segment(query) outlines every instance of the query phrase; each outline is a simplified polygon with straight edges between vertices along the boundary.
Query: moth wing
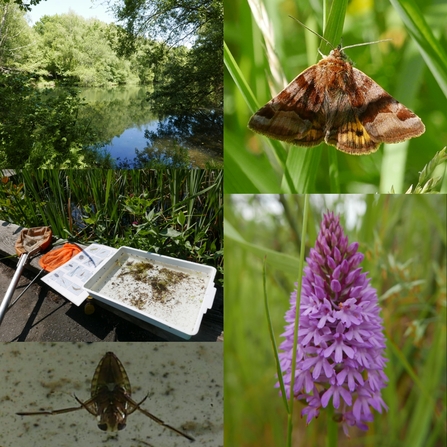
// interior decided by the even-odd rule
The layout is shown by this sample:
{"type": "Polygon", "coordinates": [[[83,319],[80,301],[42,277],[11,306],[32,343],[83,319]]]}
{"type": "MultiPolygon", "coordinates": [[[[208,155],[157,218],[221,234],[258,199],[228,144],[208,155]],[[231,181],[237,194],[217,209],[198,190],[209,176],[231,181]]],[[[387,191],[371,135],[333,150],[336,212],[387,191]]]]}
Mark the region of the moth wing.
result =
{"type": "Polygon", "coordinates": [[[331,128],[327,133],[325,139],[326,143],[335,147],[341,151],[353,155],[363,155],[375,152],[380,145],[380,142],[373,139],[360,121],[357,115],[353,111],[347,115],[346,120],[336,128],[331,128]]]}
{"type": "Polygon", "coordinates": [[[339,106],[345,110],[345,115],[339,117],[338,124],[332,127],[328,132],[325,139],[327,143],[332,145],[344,152],[355,155],[362,155],[376,152],[381,143],[397,143],[420,135],[425,131],[425,127],[419,117],[394,98],[368,76],[356,68],[352,68],[352,84],[346,91],[346,96],[339,100],[339,106]]]}
{"type": "Polygon", "coordinates": [[[315,83],[317,66],[313,65],[299,75],[275,97],[253,115],[247,125],[250,129],[265,136],[300,146],[314,146],[320,144],[324,137],[324,131],[323,126],[325,122],[321,108],[323,96],[316,88],[315,83]]]}
{"type": "Polygon", "coordinates": [[[358,116],[359,119],[370,136],[374,141],[388,143],[396,143],[404,141],[411,138],[419,136],[425,132],[425,127],[420,118],[410,110],[394,98],[375,82],[361,71],[353,68],[354,78],[358,86],[361,86],[364,93],[364,109],[360,109],[358,116]]]}

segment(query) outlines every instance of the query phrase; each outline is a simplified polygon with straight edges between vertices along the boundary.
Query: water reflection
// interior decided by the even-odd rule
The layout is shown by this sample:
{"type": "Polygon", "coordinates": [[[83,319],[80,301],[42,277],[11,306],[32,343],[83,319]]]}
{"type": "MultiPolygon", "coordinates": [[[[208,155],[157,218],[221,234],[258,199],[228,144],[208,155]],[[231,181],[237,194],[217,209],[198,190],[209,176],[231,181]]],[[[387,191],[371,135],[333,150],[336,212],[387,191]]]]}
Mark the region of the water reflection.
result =
{"type": "Polygon", "coordinates": [[[205,167],[205,163],[212,161],[222,162],[223,145],[222,134],[222,118],[214,112],[205,112],[189,117],[170,116],[160,121],[151,111],[150,104],[146,101],[148,87],[134,86],[110,89],[96,88],[83,88],[80,95],[84,98],[87,104],[83,112],[95,132],[98,142],[95,146],[105,154],[109,154],[115,160],[117,167],[126,168],[136,168],[146,166],[150,162],[154,168],[159,163],[168,163],[172,167],[205,167]]]}

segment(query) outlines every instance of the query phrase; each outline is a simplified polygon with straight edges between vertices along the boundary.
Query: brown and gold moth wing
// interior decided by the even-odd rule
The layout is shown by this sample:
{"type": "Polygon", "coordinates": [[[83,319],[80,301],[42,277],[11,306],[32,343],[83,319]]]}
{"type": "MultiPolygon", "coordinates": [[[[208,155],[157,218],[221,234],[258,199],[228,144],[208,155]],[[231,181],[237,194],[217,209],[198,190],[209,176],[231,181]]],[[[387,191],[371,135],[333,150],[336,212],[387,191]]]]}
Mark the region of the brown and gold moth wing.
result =
{"type": "Polygon", "coordinates": [[[390,95],[374,81],[358,69],[353,68],[353,72],[356,85],[362,86],[365,92],[364,98],[364,102],[366,106],[359,114],[359,118],[369,135],[376,141],[387,143],[398,143],[414,137],[419,136],[425,132],[425,127],[420,118],[410,110],[390,95]]]}
{"type": "Polygon", "coordinates": [[[376,151],[381,143],[397,143],[420,135],[425,131],[425,127],[419,117],[395,99],[369,77],[346,61],[342,51],[337,48],[317,64],[310,67],[299,75],[282,91],[251,117],[248,126],[252,130],[266,136],[300,146],[315,146],[323,141],[346,153],[357,155],[369,154],[376,151]]]}
{"type": "Polygon", "coordinates": [[[268,137],[300,146],[314,146],[319,144],[323,141],[325,133],[324,128],[325,117],[321,108],[323,96],[315,84],[318,63],[308,68],[299,75],[275,97],[253,115],[249,120],[248,127],[252,130],[268,137]]]}

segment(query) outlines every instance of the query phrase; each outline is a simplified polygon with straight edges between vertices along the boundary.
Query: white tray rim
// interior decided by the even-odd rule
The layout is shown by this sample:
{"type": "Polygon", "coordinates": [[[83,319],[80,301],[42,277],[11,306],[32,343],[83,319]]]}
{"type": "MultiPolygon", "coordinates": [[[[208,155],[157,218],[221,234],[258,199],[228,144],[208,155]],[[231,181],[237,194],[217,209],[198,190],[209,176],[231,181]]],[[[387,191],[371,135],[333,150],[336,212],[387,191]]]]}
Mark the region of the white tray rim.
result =
{"type": "Polygon", "coordinates": [[[197,334],[199,330],[203,316],[212,306],[215,298],[216,290],[214,286],[214,279],[217,271],[214,267],[180,259],[141,250],[125,246],[121,246],[109,259],[100,266],[84,285],[84,288],[92,297],[97,299],[137,318],[154,325],[183,338],[188,339],[192,336],[197,334]],[[206,273],[209,279],[204,295],[193,329],[190,331],[186,331],[156,317],[143,312],[120,301],[117,301],[94,290],[94,285],[98,282],[104,271],[108,271],[110,267],[116,260],[120,258],[123,254],[133,255],[146,258],[159,263],[180,267],[199,272],[206,273]]]}

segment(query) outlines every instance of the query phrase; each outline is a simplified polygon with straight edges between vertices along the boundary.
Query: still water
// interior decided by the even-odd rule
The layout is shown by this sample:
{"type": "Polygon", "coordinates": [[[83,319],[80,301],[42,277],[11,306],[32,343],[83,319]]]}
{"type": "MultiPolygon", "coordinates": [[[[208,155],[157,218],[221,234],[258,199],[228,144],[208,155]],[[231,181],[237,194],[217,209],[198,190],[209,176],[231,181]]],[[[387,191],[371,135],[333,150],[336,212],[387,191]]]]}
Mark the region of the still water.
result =
{"type": "Polygon", "coordinates": [[[138,150],[141,157],[151,157],[156,156],[160,159],[170,159],[170,151],[181,148],[187,150],[192,167],[204,167],[205,163],[213,160],[217,162],[223,161],[219,151],[200,140],[200,135],[194,135],[188,134],[186,139],[183,132],[171,124],[175,117],[171,117],[161,120],[151,112],[150,104],[147,100],[148,87],[136,86],[127,86],[110,89],[100,88],[80,88],[80,95],[87,104],[86,112],[98,139],[98,146],[116,160],[118,165],[126,164],[130,167],[134,167],[138,150]]]}

